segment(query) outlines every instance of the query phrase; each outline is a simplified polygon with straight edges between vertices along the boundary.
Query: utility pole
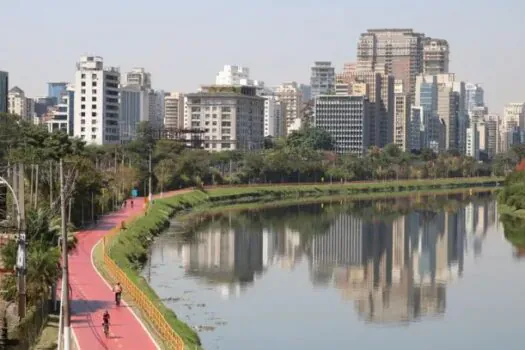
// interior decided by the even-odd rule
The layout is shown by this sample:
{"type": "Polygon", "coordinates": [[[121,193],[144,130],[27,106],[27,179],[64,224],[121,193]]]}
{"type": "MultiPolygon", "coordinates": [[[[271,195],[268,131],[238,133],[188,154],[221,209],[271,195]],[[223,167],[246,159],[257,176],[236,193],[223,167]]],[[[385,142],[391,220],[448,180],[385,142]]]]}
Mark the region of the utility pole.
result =
{"type": "Polygon", "coordinates": [[[63,294],[62,303],[63,327],[64,346],[64,350],[70,350],[70,311],[69,288],[68,263],[68,249],[67,245],[68,241],[66,225],[66,207],[64,183],[63,160],[60,158],[60,187],[61,209],[61,226],[62,248],[62,262],[63,272],[62,277],[63,281],[62,296],[63,294]]]}
{"type": "Polygon", "coordinates": [[[26,311],[26,232],[25,215],[24,170],[24,164],[20,163],[18,166],[18,200],[20,220],[19,233],[18,239],[17,262],[16,268],[17,272],[18,299],[18,308],[19,316],[21,319],[25,317],[26,311]]]}
{"type": "Polygon", "coordinates": [[[150,147],[149,154],[149,192],[148,199],[149,205],[151,205],[152,197],[152,150],[150,147]]]}

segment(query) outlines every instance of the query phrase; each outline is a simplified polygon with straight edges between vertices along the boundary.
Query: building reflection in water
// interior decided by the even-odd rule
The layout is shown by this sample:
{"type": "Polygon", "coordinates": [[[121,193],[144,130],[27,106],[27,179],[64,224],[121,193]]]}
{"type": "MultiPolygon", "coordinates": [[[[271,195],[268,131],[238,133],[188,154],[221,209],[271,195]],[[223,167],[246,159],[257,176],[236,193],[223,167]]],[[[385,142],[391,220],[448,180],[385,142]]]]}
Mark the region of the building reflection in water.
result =
{"type": "MultiPolygon", "coordinates": [[[[428,317],[440,317],[446,310],[446,284],[462,276],[464,255],[472,248],[475,256],[481,254],[483,240],[488,230],[496,221],[495,201],[470,202],[456,211],[411,211],[407,215],[384,219],[355,215],[344,210],[333,209],[326,231],[305,238],[301,231],[293,229],[286,224],[269,224],[259,221],[223,219],[220,223],[212,222],[197,233],[194,241],[182,244],[175,249],[180,252],[187,274],[217,287],[224,297],[238,296],[270,268],[281,268],[292,269],[303,258],[307,258],[313,286],[328,287],[332,286],[340,290],[344,300],[353,301],[359,316],[367,322],[390,323],[405,323],[428,317]]],[[[319,220],[313,214],[310,220],[319,220]]]]}

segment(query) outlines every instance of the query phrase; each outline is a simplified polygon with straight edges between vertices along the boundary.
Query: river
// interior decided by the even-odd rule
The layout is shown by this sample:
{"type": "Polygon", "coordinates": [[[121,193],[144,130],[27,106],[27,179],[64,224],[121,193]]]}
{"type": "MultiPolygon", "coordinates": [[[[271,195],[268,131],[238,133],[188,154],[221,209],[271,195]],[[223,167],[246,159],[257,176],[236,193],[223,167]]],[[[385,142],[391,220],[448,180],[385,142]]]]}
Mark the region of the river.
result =
{"type": "Polygon", "coordinates": [[[518,259],[511,244],[505,240],[493,197],[486,195],[469,197],[450,195],[368,201],[307,204],[247,211],[224,211],[197,227],[193,234],[185,236],[168,232],[157,239],[152,246],[150,260],[143,273],[168,307],[172,308],[180,318],[198,329],[205,350],[270,349],[384,349],[388,347],[404,349],[524,349],[523,333],[525,314],[525,261],[518,259]]]}

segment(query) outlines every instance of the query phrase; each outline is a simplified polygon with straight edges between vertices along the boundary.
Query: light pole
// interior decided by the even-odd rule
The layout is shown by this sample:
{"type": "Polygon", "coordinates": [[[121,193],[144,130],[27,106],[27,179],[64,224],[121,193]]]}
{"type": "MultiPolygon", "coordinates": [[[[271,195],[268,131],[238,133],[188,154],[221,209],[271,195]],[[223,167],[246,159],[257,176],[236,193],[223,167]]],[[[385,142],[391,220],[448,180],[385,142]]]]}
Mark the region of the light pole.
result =
{"type": "MultiPolygon", "coordinates": [[[[18,243],[16,268],[17,274],[17,282],[19,301],[18,310],[20,319],[21,318],[25,317],[26,299],[25,287],[26,261],[26,241],[25,224],[21,208],[21,204],[18,199],[15,191],[6,179],[0,176],[0,183],[6,186],[12,194],[17,211],[17,222],[18,238],[17,243],[18,243]]],[[[20,190],[19,192],[22,202],[24,194],[23,189],[24,184],[22,179],[20,182],[20,190]]],[[[19,171],[23,177],[23,167],[21,164],[19,171]]]]}

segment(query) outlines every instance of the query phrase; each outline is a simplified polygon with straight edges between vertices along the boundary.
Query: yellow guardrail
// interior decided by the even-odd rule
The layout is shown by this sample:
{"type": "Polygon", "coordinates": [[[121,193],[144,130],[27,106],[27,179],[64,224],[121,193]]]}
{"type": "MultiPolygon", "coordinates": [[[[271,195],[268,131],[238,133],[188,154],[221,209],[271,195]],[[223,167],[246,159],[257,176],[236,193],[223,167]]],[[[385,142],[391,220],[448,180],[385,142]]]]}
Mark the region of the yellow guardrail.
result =
{"type": "MultiPolygon", "coordinates": [[[[145,315],[150,323],[169,349],[180,350],[184,350],[184,343],[182,339],[173,329],[155,304],[130,280],[126,274],[115,262],[110,256],[111,244],[116,235],[120,232],[120,227],[116,227],[107,234],[103,239],[103,260],[106,268],[113,278],[121,283],[126,294],[130,296],[145,315]]],[[[135,217],[126,220],[126,224],[131,222],[135,217]]]]}

